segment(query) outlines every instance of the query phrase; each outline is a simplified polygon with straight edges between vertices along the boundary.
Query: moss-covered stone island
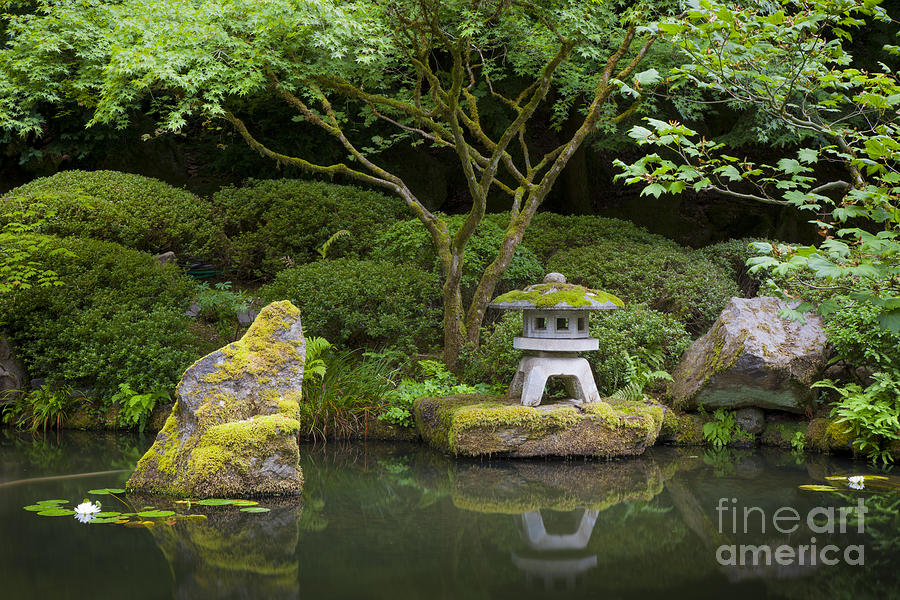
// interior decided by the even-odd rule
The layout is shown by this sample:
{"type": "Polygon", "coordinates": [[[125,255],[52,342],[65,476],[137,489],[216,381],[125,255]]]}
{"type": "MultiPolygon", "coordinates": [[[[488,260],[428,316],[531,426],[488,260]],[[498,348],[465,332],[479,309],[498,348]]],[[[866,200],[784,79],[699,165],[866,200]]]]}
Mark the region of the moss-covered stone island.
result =
{"type": "Polygon", "coordinates": [[[305,344],[298,309],[288,301],[267,305],[241,339],[199,360],[186,371],[177,388],[177,402],[153,445],[139,462],[127,485],[129,490],[195,497],[294,494],[301,492],[303,482],[297,441],[299,405],[305,357],[305,344]]]}
{"type": "Polygon", "coordinates": [[[498,455],[514,457],[555,456],[584,456],[609,457],[639,455],[656,441],[663,420],[664,408],[658,405],[615,400],[587,403],[579,406],[569,403],[550,404],[531,407],[489,395],[468,394],[443,398],[420,398],[415,403],[416,424],[424,440],[435,448],[459,456],[483,456],[498,455]]]}

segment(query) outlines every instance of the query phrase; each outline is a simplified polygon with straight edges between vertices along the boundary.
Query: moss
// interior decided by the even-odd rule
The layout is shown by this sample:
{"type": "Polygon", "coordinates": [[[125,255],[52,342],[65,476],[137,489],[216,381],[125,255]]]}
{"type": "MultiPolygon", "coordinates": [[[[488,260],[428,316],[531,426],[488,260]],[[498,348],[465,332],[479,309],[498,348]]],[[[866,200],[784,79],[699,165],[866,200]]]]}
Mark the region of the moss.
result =
{"type": "Polygon", "coordinates": [[[208,383],[216,383],[248,374],[255,377],[257,383],[262,385],[270,383],[272,374],[288,360],[296,361],[301,365],[303,361],[298,349],[303,340],[278,340],[278,333],[290,327],[290,323],[300,316],[300,311],[288,301],[280,301],[267,305],[240,340],[219,350],[226,360],[212,372],[204,376],[202,380],[208,383]]]}
{"type": "Polygon", "coordinates": [[[498,454],[513,456],[583,455],[614,456],[640,453],[655,440],[663,419],[662,407],[617,401],[588,403],[577,407],[570,404],[531,407],[489,396],[477,395],[464,395],[444,398],[421,398],[415,402],[416,423],[422,438],[438,449],[458,455],[476,456],[498,454]]]}
{"type": "Polygon", "coordinates": [[[529,286],[524,290],[516,290],[508,292],[494,299],[493,304],[510,304],[518,302],[527,302],[538,308],[548,308],[560,305],[565,305],[571,307],[587,307],[602,303],[611,302],[617,306],[624,307],[624,302],[614,295],[598,290],[589,289],[582,286],[571,284],[549,283],[529,286]]]}
{"type": "Polygon", "coordinates": [[[705,421],[700,415],[678,412],[674,410],[665,410],[663,421],[659,436],[659,440],[679,446],[695,446],[704,444],[702,429],[705,421]]]}
{"type": "Polygon", "coordinates": [[[851,445],[856,436],[851,432],[847,432],[846,424],[840,424],[829,418],[819,418],[811,420],[805,433],[806,446],[811,449],[822,452],[831,452],[837,450],[845,451],[851,449],[851,445]]]}

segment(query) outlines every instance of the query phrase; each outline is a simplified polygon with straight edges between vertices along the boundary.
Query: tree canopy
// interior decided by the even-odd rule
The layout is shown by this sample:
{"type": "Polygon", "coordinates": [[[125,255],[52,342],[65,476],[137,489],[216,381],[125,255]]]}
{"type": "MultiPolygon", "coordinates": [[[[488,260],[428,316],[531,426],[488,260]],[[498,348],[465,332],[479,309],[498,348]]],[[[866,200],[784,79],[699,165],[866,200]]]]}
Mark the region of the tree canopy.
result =
{"type": "Polygon", "coordinates": [[[74,104],[92,109],[92,122],[125,126],[135,110],[155,114],[161,130],[178,131],[192,118],[228,120],[252,148],[273,160],[318,174],[344,176],[397,193],[429,232],[439,254],[443,275],[445,358],[452,363],[465,340],[476,343],[484,311],[529,222],[572,155],[589,135],[627,119],[639,107],[641,87],[656,83],[658,72],[637,68],[658,36],[643,24],[667,3],[579,0],[552,1],[402,0],[396,2],[312,0],[175,0],[43,0],[31,14],[7,16],[9,40],[0,52],[0,127],[38,136],[47,112],[74,104]],[[472,209],[457,231],[423,205],[402,179],[379,163],[378,151],[401,142],[446,148],[456,155],[467,183],[472,209]],[[252,122],[236,110],[241,98],[263,93],[294,108],[298,125],[317,127],[329,135],[342,150],[346,159],[321,165],[314,156],[288,156],[257,135],[252,122]],[[464,249],[483,216],[490,193],[507,194],[512,215],[501,250],[485,272],[467,310],[459,293],[464,249]],[[548,149],[537,144],[528,126],[538,111],[550,112],[558,120],[576,114],[579,125],[560,145],[548,149]],[[390,135],[366,137],[359,130],[376,121],[390,126],[390,135]]]}
{"type": "MultiPolygon", "coordinates": [[[[702,137],[682,123],[648,119],[647,126],[635,126],[629,134],[642,146],[659,149],[632,164],[616,161],[626,182],[645,186],[641,194],[679,193],[687,188],[711,191],[736,200],[790,206],[809,214],[823,241],[817,246],[757,243],[761,256],[752,260],[755,269],[769,270],[779,278],[799,282],[808,298],[820,291],[881,307],[881,325],[900,332],[900,84],[895,71],[882,61],[900,54],[900,46],[885,45],[881,60],[866,57],[879,66],[877,72],[859,68],[847,48],[856,30],[875,20],[893,23],[877,0],[783,0],[767,9],[703,0],[681,19],[660,21],[657,30],[680,48],[684,61],[669,80],[675,87],[687,85],[707,90],[716,101],[764,112],[773,126],[788,130],[798,142],[791,153],[768,165],[731,155],[727,145],[702,137]]],[[[817,305],[824,315],[837,309],[838,301],[831,297],[817,305]]],[[[802,303],[797,312],[810,311],[811,303],[802,303]]]]}

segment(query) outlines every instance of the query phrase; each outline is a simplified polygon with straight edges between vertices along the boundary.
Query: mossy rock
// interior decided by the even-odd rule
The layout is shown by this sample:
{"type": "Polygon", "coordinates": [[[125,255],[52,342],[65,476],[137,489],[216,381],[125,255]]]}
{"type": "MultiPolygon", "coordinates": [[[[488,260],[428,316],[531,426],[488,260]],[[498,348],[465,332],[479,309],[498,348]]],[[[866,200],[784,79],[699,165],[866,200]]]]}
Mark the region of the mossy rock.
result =
{"type": "Polygon", "coordinates": [[[288,301],[267,305],[241,339],[199,360],[185,372],[176,390],[177,400],[154,444],[139,462],[127,485],[128,491],[145,491],[180,496],[211,497],[284,494],[299,494],[303,482],[296,437],[300,427],[298,418],[305,354],[305,344],[298,309],[288,301]]]}
{"type": "Polygon", "coordinates": [[[797,432],[806,433],[809,423],[806,421],[797,420],[793,421],[769,421],[760,435],[759,440],[763,446],[776,447],[787,449],[792,448],[792,442],[797,432]]]}
{"type": "Polygon", "coordinates": [[[659,442],[667,443],[679,446],[693,446],[704,445],[703,426],[709,419],[698,414],[678,412],[672,409],[666,409],[658,439],[659,442]]]}
{"type": "Polygon", "coordinates": [[[847,425],[838,423],[833,419],[829,418],[816,418],[809,422],[805,434],[806,447],[812,450],[829,453],[837,451],[842,452],[852,451],[852,443],[856,436],[852,433],[847,431],[847,425]]]}
{"type": "Polygon", "coordinates": [[[750,299],[732,298],[708,333],[694,342],[685,353],[675,371],[667,392],[672,405],[678,409],[691,410],[701,405],[708,409],[754,407],[801,413],[815,400],[809,386],[817,380],[824,367],[826,338],[822,319],[817,315],[808,315],[804,323],[782,319],[779,312],[786,307],[783,301],[768,296],[750,299]]]}
{"type": "Polygon", "coordinates": [[[663,420],[662,406],[632,402],[616,401],[587,403],[579,406],[570,403],[548,404],[531,407],[493,396],[471,394],[439,398],[421,398],[416,400],[414,408],[417,427],[424,440],[437,449],[459,456],[481,456],[500,455],[513,457],[564,456],[587,456],[608,457],[638,455],[655,442],[663,420]]]}

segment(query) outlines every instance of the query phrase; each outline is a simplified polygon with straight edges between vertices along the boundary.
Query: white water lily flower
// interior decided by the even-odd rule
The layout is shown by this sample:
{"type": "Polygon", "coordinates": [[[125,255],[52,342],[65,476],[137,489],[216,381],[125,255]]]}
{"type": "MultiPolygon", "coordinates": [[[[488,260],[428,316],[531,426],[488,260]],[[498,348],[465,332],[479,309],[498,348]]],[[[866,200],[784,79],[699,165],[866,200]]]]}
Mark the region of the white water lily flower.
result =
{"type": "Polygon", "coordinates": [[[101,506],[99,502],[96,504],[86,500],[75,507],[75,518],[83,523],[89,522],[94,518],[94,514],[100,512],[101,506]]]}
{"type": "Polygon", "coordinates": [[[858,490],[864,489],[864,485],[865,477],[860,475],[856,476],[852,476],[848,477],[848,486],[853,489],[858,490]]]}

